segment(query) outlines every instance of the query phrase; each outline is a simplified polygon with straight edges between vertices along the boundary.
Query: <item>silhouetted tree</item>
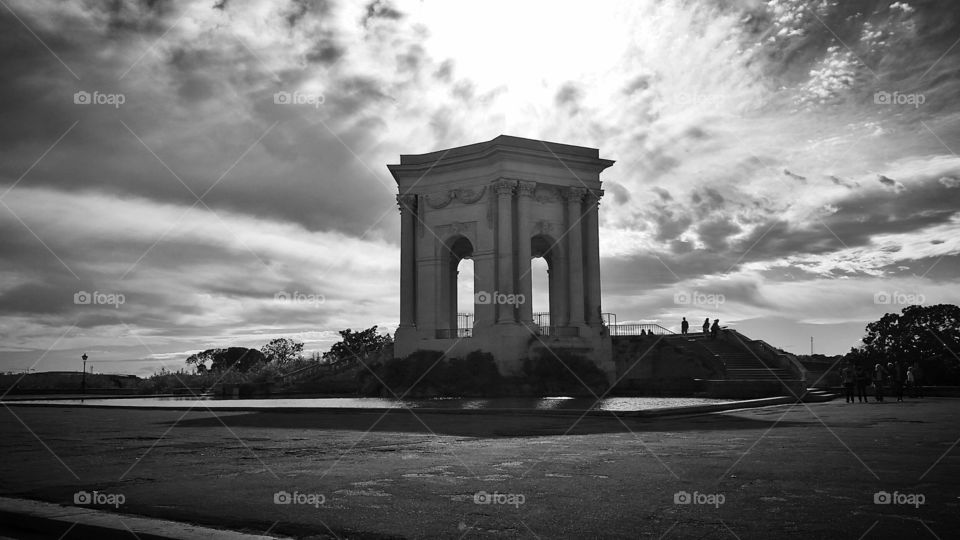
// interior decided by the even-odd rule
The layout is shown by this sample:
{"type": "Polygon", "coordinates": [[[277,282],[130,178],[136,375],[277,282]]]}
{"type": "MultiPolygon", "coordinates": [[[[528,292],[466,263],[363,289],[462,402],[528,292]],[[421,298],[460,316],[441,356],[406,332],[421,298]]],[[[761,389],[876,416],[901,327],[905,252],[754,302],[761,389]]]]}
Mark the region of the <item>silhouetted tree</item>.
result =
{"type": "Polygon", "coordinates": [[[377,333],[377,325],[365,330],[355,332],[350,329],[340,331],[341,341],[333,345],[329,351],[323,354],[323,360],[328,363],[351,362],[365,362],[374,355],[378,354],[387,345],[393,343],[390,334],[382,335],[377,333]]]}
{"type": "Polygon", "coordinates": [[[928,306],[913,305],[905,307],[900,314],[888,313],[879,320],[867,325],[862,347],[857,354],[856,359],[869,362],[889,362],[903,361],[908,363],[919,362],[927,381],[938,384],[957,384],[960,380],[960,335],[960,306],[947,304],[928,306]]]}
{"type": "Polygon", "coordinates": [[[278,366],[282,366],[294,360],[301,358],[304,345],[303,343],[287,338],[276,338],[261,348],[260,352],[265,356],[267,361],[278,366]]]}
{"type": "Polygon", "coordinates": [[[265,357],[259,350],[240,347],[209,349],[190,356],[185,362],[189,365],[194,365],[198,373],[208,370],[215,371],[222,371],[228,369],[242,373],[246,372],[259,363],[267,361],[265,357]],[[209,368],[206,362],[210,363],[209,368]],[[200,369],[200,365],[205,366],[200,369]]]}

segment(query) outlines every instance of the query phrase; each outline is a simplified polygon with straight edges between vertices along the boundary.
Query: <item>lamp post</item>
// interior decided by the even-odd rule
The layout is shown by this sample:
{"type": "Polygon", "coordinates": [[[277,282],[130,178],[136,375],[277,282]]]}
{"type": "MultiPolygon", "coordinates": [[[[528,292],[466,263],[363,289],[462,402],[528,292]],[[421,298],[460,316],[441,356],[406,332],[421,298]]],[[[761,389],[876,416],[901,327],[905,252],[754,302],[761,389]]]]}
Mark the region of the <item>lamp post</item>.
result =
{"type": "Polygon", "coordinates": [[[84,353],[81,357],[83,361],[83,371],[81,385],[81,393],[85,395],[86,389],[86,385],[85,381],[86,377],[86,363],[88,356],[84,353]]]}

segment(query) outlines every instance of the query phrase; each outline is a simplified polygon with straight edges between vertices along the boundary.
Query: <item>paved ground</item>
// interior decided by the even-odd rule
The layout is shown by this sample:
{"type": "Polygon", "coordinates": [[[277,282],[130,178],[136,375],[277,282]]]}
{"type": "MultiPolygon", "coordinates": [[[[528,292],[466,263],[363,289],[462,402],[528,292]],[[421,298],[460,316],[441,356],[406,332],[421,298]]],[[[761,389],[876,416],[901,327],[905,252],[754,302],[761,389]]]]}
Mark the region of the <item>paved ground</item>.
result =
{"type": "Polygon", "coordinates": [[[71,504],[81,489],[116,505],[116,511],[259,533],[342,538],[804,538],[952,538],[960,528],[960,421],[960,399],[931,398],[900,403],[846,405],[842,400],[818,404],[772,407],[699,416],[645,419],[577,418],[520,416],[375,414],[193,412],[0,406],[0,495],[71,504]],[[306,500],[323,504],[274,504],[280,490],[306,500]],[[897,493],[894,504],[874,504],[876,492],[897,493]],[[679,491],[691,494],[694,504],[675,504],[679,491]],[[476,504],[490,493],[493,503],[476,504]]]}

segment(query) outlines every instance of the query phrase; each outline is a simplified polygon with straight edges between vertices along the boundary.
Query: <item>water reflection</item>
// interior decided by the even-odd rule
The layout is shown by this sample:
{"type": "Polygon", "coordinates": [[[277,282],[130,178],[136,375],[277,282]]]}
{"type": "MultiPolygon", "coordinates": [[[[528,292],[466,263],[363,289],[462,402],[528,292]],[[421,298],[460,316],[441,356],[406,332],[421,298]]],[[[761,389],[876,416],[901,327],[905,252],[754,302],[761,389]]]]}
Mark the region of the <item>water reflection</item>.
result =
{"type": "Polygon", "coordinates": [[[619,397],[602,399],[561,397],[533,398],[443,398],[439,399],[401,400],[378,398],[276,398],[252,399],[223,399],[212,397],[190,397],[149,397],[42,400],[17,401],[18,403],[134,407],[155,408],[246,409],[301,408],[389,409],[396,408],[428,409],[515,410],[558,410],[581,411],[591,410],[614,411],[636,411],[734,402],[729,399],[657,397],[619,397]]]}

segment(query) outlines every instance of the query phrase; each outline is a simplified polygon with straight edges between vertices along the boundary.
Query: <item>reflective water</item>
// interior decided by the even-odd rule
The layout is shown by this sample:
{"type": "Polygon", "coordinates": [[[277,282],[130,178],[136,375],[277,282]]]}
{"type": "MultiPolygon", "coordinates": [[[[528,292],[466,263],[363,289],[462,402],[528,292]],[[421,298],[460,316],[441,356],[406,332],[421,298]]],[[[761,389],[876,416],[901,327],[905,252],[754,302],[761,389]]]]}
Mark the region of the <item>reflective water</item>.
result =
{"type": "Polygon", "coordinates": [[[496,410],[500,409],[521,410],[574,410],[635,411],[727,403],[737,400],[723,399],[656,397],[620,397],[597,400],[589,398],[552,397],[544,398],[450,398],[397,400],[380,398],[295,398],[229,399],[210,397],[192,397],[148,397],[36,400],[16,401],[25,404],[90,405],[101,406],[190,408],[209,409],[225,408],[238,409],[309,408],[340,408],[373,409],[395,408],[470,409],[496,410]]]}

